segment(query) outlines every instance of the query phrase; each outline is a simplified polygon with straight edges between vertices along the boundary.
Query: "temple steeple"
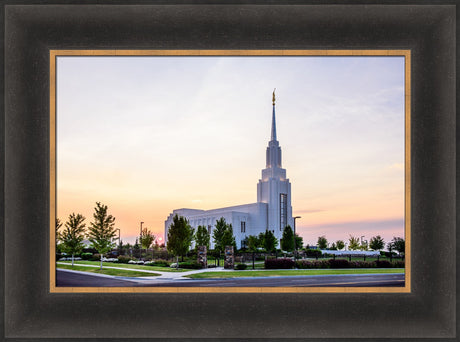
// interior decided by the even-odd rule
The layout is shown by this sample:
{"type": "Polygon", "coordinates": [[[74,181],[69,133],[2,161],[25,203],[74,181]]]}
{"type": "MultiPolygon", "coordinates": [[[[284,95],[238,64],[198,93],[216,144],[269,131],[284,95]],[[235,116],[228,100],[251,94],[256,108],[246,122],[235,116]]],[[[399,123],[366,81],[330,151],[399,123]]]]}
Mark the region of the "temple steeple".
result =
{"type": "Polygon", "coordinates": [[[272,99],[273,106],[272,119],[271,136],[271,141],[275,141],[277,140],[276,133],[276,127],[275,110],[275,93],[276,87],[274,91],[273,90],[272,99]]]}
{"type": "Polygon", "coordinates": [[[272,230],[276,235],[281,237],[283,229],[287,225],[293,226],[291,199],[291,185],[289,181],[286,177],[286,170],[282,168],[282,157],[281,148],[277,139],[276,130],[275,105],[275,91],[273,91],[272,98],[273,111],[272,112],[271,137],[266,150],[266,167],[262,171],[262,176],[259,180],[257,187],[257,202],[267,204],[267,225],[266,229],[272,230]]]}
{"type": "MultiPolygon", "coordinates": [[[[276,131],[275,105],[275,89],[272,95],[272,100],[273,108],[272,115],[271,138],[268,145],[266,153],[266,169],[272,169],[281,168],[282,164],[281,163],[281,149],[277,140],[276,131]]],[[[271,172],[273,176],[276,173],[271,172]]]]}

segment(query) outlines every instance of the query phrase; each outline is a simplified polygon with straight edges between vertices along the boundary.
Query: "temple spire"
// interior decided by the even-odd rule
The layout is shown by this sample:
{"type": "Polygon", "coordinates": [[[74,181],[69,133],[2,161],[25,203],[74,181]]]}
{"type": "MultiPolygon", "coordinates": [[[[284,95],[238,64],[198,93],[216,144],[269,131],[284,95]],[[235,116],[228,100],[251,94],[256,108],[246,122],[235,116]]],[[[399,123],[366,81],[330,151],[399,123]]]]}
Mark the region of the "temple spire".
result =
{"type": "Polygon", "coordinates": [[[276,88],[275,88],[272,95],[273,111],[272,116],[272,120],[271,137],[271,141],[275,141],[277,140],[276,133],[276,128],[275,111],[275,92],[276,88]]]}

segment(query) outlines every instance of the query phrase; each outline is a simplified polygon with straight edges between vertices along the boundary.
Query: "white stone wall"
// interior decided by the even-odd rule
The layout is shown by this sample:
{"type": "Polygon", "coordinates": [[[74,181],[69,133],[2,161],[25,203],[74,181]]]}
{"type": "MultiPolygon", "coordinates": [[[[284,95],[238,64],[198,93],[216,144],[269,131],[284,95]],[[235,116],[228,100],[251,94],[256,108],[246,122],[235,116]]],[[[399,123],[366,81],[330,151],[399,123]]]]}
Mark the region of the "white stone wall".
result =
{"type": "Polygon", "coordinates": [[[200,225],[207,226],[205,227],[211,226],[211,248],[214,248],[214,244],[212,240],[212,233],[215,227],[216,221],[223,217],[228,224],[232,224],[233,231],[238,248],[241,248],[241,242],[246,236],[253,235],[257,235],[265,230],[267,226],[267,211],[268,205],[265,203],[253,203],[251,204],[241,205],[210,210],[182,209],[175,210],[170,214],[165,222],[165,242],[167,242],[167,231],[172,222],[172,220],[175,215],[184,216],[189,222],[192,227],[196,229],[200,225]],[[245,232],[241,232],[241,221],[247,222],[245,232]]]}

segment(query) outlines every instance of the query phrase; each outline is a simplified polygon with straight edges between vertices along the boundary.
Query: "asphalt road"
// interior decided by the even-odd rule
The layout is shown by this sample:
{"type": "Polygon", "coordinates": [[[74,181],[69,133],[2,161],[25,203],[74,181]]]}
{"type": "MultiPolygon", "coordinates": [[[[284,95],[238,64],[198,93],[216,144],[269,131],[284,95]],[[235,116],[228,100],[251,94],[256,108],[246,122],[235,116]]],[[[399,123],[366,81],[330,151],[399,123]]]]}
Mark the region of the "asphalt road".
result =
{"type": "Polygon", "coordinates": [[[132,282],[118,278],[112,277],[102,277],[89,274],[68,272],[57,269],[56,272],[56,286],[69,287],[126,287],[139,286],[132,282]]]}
{"type": "Polygon", "coordinates": [[[161,280],[144,280],[137,278],[115,277],[103,277],[95,275],[68,272],[57,269],[56,278],[56,285],[66,287],[137,287],[141,286],[148,287],[249,287],[377,287],[399,287],[404,286],[404,274],[335,275],[301,276],[265,277],[213,279],[161,280]]]}
{"type": "MultiPolygon", "coordinates": [[[[193,286],[206,287],[278,287],[350,287],[373,287],[404,286],[404,274],[372,274],[370,275],[330,275],[308,276],[296,276],[240,278],[216,279],[209,279],[186,281],[169,282],[168,286],[187,287],[193,286]]],[[[153,284],[149,286],[163,286],[165,285],[153,284]]]]}

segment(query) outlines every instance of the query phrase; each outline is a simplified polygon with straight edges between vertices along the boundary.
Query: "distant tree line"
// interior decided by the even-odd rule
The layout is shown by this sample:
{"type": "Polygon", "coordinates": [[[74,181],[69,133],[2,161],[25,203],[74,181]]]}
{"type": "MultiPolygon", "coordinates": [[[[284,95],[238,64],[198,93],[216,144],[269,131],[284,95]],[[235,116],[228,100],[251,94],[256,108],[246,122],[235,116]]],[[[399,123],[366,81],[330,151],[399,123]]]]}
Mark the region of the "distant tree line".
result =
{"type": "MultiPolygon", "coordinates": [[[[348,250],[353,250],[351,251],[360,250],[365,251],[370,250],[379,251],[383,250],[386,245],[389,252],[396,251],[401,255],[405,253],[405,240],[400,237],[394,237],[391,241],[386,244],[384,240],[380,235],[374,236],[368,242],[365,240],[360,241],[360,238],[350,235],[348,242],[348,250]]],[[[345,248],[345,244],[343,240],[338,240],[334,242],[329,246],[328,241],[325,236],[319,236],[317,242],[316,247],[320,249],[338,250],[342,250],[345,248]]]]}

